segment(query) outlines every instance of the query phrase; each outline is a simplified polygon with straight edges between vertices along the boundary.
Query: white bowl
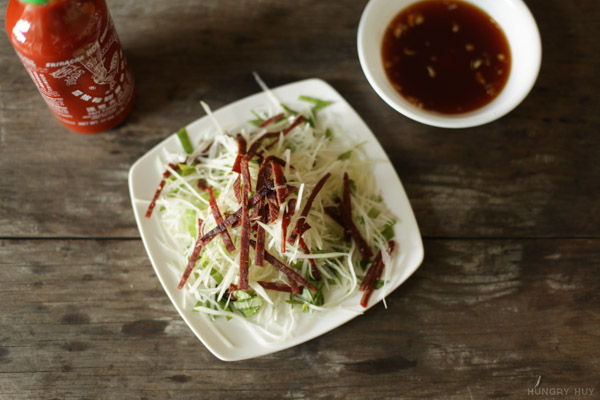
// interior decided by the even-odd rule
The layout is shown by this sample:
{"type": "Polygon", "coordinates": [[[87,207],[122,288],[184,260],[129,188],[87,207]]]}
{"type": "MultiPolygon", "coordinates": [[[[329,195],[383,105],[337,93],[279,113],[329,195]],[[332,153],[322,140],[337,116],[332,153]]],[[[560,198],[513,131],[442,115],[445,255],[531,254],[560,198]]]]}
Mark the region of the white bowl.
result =
{"type": "Polygon", "coordinates": [[[359,58],[363,70],[370,84],[381,98],[400,113],[416,121],[429,125],[448,128],[463,128],[481,125],[497,119],[508,113],[523,101],[532,88],[538,75],[541,63],[541,41],[537,25],[530,11],[522,0],[462,0],[480,8],[493,18],[502,28],[510,46],[512,62],[510,75],[504,88],[494,100],[479,109],[467,113],[457,114],[444,114],[421,109],[410,103],[392,87],[384,70],[381,53],[382,39],[388,25],[397,14],[408,6],[422,0],[370,0],[363,13],[359,24],[357,41],[359,58]]]}

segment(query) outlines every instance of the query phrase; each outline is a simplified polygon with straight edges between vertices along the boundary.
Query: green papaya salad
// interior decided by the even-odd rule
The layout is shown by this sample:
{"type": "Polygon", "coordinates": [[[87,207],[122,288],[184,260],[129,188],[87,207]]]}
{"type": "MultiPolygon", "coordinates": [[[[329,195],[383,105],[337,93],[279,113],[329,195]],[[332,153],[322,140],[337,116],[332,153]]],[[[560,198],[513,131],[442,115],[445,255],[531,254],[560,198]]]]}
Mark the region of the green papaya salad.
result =
{"type": "Polygon", "coordinates": [[[178,132],[182,152],[166,156],[163,177],[147,210],[146,218],[158,218],[163,233],[162,242],[176,260],[168,266],[180,279],[178,289],[185,290],[194,300],[194,311],[207,314],[212,318],[237,319],[277,339],[292,336],[299,313],[315,314],[340,307],[347,299],[362,291],[359,304],[367,308],[372,293],[386,284],[384,269],[394,251],[394,217],[386,207],[378,193],[372,172],[372,162],[364,154],[361,143],[353,143],[328,112],[329,101],[301,95],[294,107],[282,104],[275,109],[254,110],[252,119],[234,131],[228,131],[215,123],[215,129],[193,144],[185,128],[178,132]]]}

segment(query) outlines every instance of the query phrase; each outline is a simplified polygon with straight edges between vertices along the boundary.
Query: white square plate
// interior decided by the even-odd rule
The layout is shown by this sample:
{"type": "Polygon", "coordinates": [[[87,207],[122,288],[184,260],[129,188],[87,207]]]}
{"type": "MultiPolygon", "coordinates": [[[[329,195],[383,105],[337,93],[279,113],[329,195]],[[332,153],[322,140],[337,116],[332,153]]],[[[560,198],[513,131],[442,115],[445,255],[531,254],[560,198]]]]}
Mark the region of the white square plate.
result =
{"type": "MultiPolygon", "coordinates": [[[[292,337],[281,342],[267,343],[257,340],[241,322],[222,318],[212,321],[203,314],[191,311],[195,301],[190,297],[185,302],[183,291],[177,289],[179,278],[167,266],[171,257],[158,241],[160,226],[157,218],[146,219],[144,215],[161,179],[163,170],[161,156],[166,150],[172,153],[182,152],[178,137],[174,133],[134,163],[129,172],[129,187],[135,216],[143,242],[160,282],[178,312],[203,344],[217,357],[228,362],[257,357],[292,347],[321,335],[345,323],[365,311],[359,304],[363,291],[345,301],[341,310],[298,314],[297,326],[292,337]]],[[[383,149],[371,131],[346,101],[327,83],[318,79],[308,79],[271,90],[282,103],[292,105],[298,102],[298,97],[304,95],[334,101],[327,109],[335,118],[341,132],[347,132],[364,144],[363,149],[369,158],[382,161],[376,163],[373,172],[379,190],[387,206],[397,219],[394,229],[397,248],[392,264],[386,266],[386,278],[390,281],[383,288],[374,292],[369,303],[369,308],[398,287],[416,270],[423,260],[423,247],[417,223],[399,178],[383,149]]],[[[244,122],[254,118],[251,112],[270,103],[266,93],[262,92],[233,103],[214,112],[214,117],[223,126],[244,122]]],[[[214,128],[213,122],[206,115],[186,127],[192,143],[196,142],[203,132],[214,128]]]]}

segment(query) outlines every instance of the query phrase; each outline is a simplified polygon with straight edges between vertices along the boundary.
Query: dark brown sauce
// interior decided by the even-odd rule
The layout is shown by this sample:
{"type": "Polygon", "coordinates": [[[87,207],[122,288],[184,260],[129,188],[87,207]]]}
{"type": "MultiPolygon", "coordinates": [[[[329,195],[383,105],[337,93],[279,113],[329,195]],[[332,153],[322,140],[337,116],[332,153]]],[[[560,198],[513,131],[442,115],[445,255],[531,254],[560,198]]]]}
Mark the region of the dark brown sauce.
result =
{"type": "Polygon", "coordinates": [[[504,33],[495,21],[481,9],[461,1],[437,0],[430,0],[417,3],[400,12],[387,27],[382,44],[382,54],[384,66],[388,78],[398,92],[410,102],[423,109],[449,114],[463,113],[477,109],[491,102],[503,89],[510,73],[511,61],[510,47],[504,33]]]}

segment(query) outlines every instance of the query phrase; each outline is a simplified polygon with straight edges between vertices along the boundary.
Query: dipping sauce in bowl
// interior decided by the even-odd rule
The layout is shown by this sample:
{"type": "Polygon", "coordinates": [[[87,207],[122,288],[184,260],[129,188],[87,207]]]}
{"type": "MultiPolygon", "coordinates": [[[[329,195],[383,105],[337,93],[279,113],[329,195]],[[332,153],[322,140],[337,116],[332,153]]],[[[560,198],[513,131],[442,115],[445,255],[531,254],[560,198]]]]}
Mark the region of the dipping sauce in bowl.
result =
{"type": "Polygon", "coordinates": [[[382,58],[387,77],[393,86],[404,98],[417,107],[446,114],[456,114],[475,110],[489,103],[502,91],[509,77],[511,66],[511,57],[510,46],[502,29],[489,15],[477,7],[462,1],[430,0],[416,3],[403,10],[389,23],[382,40],[382,58]]]}
{"type": "Polygon", "coordinates": [[[541,40],[535,20],[523,0],[369,0],[361,17],[357,34],[357,49],[361,66],[367,80],[378,95],[389,105],[404,116],[428,125],[447,128],[463,128],[483,125],[504,116],[520,104],[533,87],[540,69],[542,54],[541,40]]]}

